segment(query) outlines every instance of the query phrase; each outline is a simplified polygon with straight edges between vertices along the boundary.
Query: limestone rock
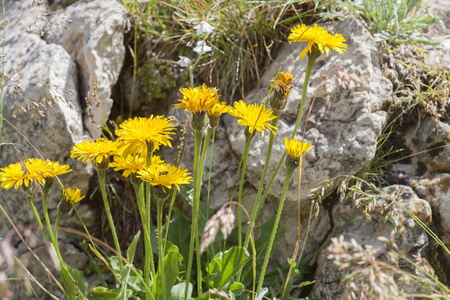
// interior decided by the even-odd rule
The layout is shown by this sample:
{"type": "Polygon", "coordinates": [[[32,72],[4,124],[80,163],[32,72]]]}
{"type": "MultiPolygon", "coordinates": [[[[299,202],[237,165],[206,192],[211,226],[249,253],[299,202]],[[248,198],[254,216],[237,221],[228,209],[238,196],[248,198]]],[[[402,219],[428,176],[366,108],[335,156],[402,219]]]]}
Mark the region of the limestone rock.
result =
{"type": "Polygon", "coordinates": [[[431,117],[427,117],[424,119],[419,121],[416,127],[410,129],[405,135],[405,143],[412,152],[413,153],[419,153],[411,158],[418,167],[417,171],[415,175],[433,175],[443,173],[448,173],[450,170],[450,151],[448,147],[450,144],[450,126],[447,122],[434,121],[431,117]]]}
{"type": "MultiPolygon", "coordinates": [[[[392,89],[392,85],[381,73],[375,44],[370,34],[357,20],[350,19],[336,22],[336,31],[346,38],[348,45],[347,52],[343,55],[333,53],[328,57],[324,54],[318,59],[312,72],[302,119],[296,138],[301,139],[305,121],[312,99],[316,98],[305,133],[305,141],[312,144],[312,149],[304,156],[301,191],[301,199],[306,199],[307,190],[315,187],[323,180],[346,174],[354,174],[374,157],[378,137],[386,121],[387,114],[381,109],[392,89]],[[329,108],[326,103],[326,96],[323,88],[319,88],[323,76],[340,66],[348,73],[353,73],[361,79],[360,86],[351,91],[336,86],[329,108]]],[[[262,76],[262,88],[256,88],[244,99],[248,103],[262,103],[269,90],[271,79],[275,76],[283,61],[286,60],[280,71],[290,71],[295,79],[294,87],[289,96],[287,106],[281,117],[276,135],[267,177],[265,183],[267,184],[284,152],[284,138],[291,135],[295,122],[300,102],[307,59],[300,59],[298,56],[304,46],[299,43],[292,46],[288,45],[283,46],[276,60],[262,76]]],[[[249,153],[246,177],[253,186],[258,187],[264,163],[268,138],[268,134],[262,139],[258,134],[252,141],[249,153]]],[[[242,155],[245,141],[243,126],[237,126],[235,121],[226,121],[231,147],[238,157],[242,155]]],[[[285,174],[284,164],[275,179],[270,192],[271,196],[280,197],[285,174]]],[[[296,201],[296,180],[292,182],[287,194],[287,200],[296,201]]],[[[333,30],[326,24],[327,29],[333,30]]]]}
{"type": "MultiPolygon", "coordinates": [[[[127,11],[119,1],[79,1],[63,10],[52,12],[46,1],[37,7],[32,0],[26,1],[6,1],[5,11],[8,22],[5,44],[6,61],[5,70],[7,81],[3,103],[3,116],[7,121],[3,122],[2,136],[0,152],[0,168],[31,157],[49,159],[70,165],[73,171],[59,177],[65,187],[80,188],[84,194],[87,190],[89,179],[93,173],[92,167],[70,158],[70,152],[74,144],[100,135],[93,124],[83,124],[83,116],[87,115],[83,102],[89,91],[92,110],[97,118],[97,123],[101,124],[93,95],[93,78],[96,78],[96,92],[103,118],[108,119],[112,102],[110,96],[112,87],[116,82],[124,60],[123,34],[127,11]],[[40,118],[30,118],[33,113],[40,118]],[[71,19],[72,23],[65,23],[66,19],[71,19]],[[63,29],[67,25],[71,29],[63,29]],[[54,14],[53,18],[48,14],[54,14]]],[[[0,191],[0,202],[16,226],[36,225],[23,190],[0,191]]],[[[62,197],[62,192],[57,180],[50,192],[48,202],[51,220],[55,220],[56,206],[62,197]]],[[[96,218],[86,205],[79,210],[87,227],[91,227],[96,218]]],[[[64,218],[61,225],[73,227],[80,226],[77,215],[64,218]]],[[[4,216],[0,221],[0,236],[4,236],[12,227],[4,216]]],[[[38,194],[35,203],[42,219],[42,200],[38,194]]],[[[25,299],[17,289],[14,296],[25,299]]]]}
{"type": "Polygon", "coordinates": [[[65,18],[71,20],[70,30],[66,30],[61,34],[46,35],[45,39],[47,42],[61,45],[76,63],[78,70],[80,100],[83,101],[88,94],[94,120],[96,124],[92,123],[89,114],[85,111],[84,123],[92,137],[96,138],[100,136],[100,131],[96,128],[103,125],[102,114],[107,120],[113,103],[111,97],[111,89],[119,77],[125,55],[125,48],[123,44],[123,32],[125,28],[127,11],[117,0],[98,1],[81,1],[77,2],[59,13],[55,22],[63,23],[65,18]],[[97,99],[99,103],[99,108],[96,104],[97,99]]]}
{"type": "MultiPolygon", "coordinates": [[[[376,198],[375,208],[370,213],[372,219],[368,219],[361,211],[357,212],[357,209],[350,200],[338,204],[333,207],[332,212],[333,227],[331,232],[335,232],[341,228],[344,228],[340,233],[348,241],[353,238],[359,244],[365,247],[369,246],[378,248],[377,258],[383,257],[388,251],[380,241],[379,242],[378,237],[384,237],[389,238],[391,231],[391,222],[385,222],[385,214],[392,211],[395,214],[402,215],[405,219],[404,223],[405,229],[404,239],[399,239],[396,241],[409,258],[413,257],[424,258],[424,249],[428,244],[428,237],[425,231],[404,211],[396,204],[392,202],[386,197],[376,198]],[[356,211],[356,215],[344,227],[344,225],[352,216],[356,211]]],[[[344,287],[340,282],[348,272],[340,270],[334,264],[328,257],[328,251],[324,251],[318,258],[318,267],[315,278],[317,281],[310,297],[312,299],[340,299],[344,292],[344,287]]],[[[428,202],[418,197],[409,186],[394,185],[382,189],[383,192],[393,198],[400,203],[415,215],[423,222],[429,226],[432,220],[432,215],[431,208],[428,202]]],[[[407,264],[403,267],[408,268],[412,265],[407,264]]]]}
{"type": "MultiPolygon", "coordinates": [[[[434,225],[437,231],[436,234],[449,249],[450,242],[450,174],[446,173],[419,179],[411,180],[411,186],[416,190],[418,195],[429,202],[433,211],[434,225]]],[[[450,282],[450,275],[448,271],[450,267],[450,255],[443,249],[439,246],[437,246],[437,264],[434,265],[438,274],[443,277],[440,279],[444,282],[450,282]]]]}
{"type": "MultiPolygon", "coordinates": [[[[10,79],[7,85],[3,105],[3,117],[8,121],[3,123],[3,131],[2,142],[9,142],[15,144],[6,144],[1,147],[0,154],[0,166],[4,167],[11,163],[15,163],[27,157],[41,157],[70,165],[74,172],[61,176],[64,185],[87,190],[87,179],[92,173],[92,169],[86,167],[70,158],[70,151],[74,142],[82,140],[88,137],[84,132],[81,117],[82,112],[79,102],[78,85],[76,64],[62,46],[49,44],[41,39],[39,31],[35,26],[35,22],[45,11],[44,5],[38,6],[32,6],[30,1],[10,1],[6,7],[10,23],[19,22],[17,26],[12,27],[11,33],[6,37],[5,48],[7,59],[5,66],[5,72],[10,79]],[[15,114],[14,107],[21,106],[27,110],[26,114],[20,111],[15,114]],[[40,124],[35,118],[29,119],[32,112],[40,117],[40,124]],[[38,114],[38,108],[44,113],[45,117],[38,114]]],[[[0,192],[0,200],[16,225],[34,223],[34,218],[26,200],[24,192],[20,189],[0,192]]],[[[54,210],[62,195],[57,183],[49,195],[49,208],[54,210]]],[[[5,218],[0,218],[0,235],[4,234],[11,227],[5,218]]],[[[40,200],[37,206],[41,205],[40,200]]]]}

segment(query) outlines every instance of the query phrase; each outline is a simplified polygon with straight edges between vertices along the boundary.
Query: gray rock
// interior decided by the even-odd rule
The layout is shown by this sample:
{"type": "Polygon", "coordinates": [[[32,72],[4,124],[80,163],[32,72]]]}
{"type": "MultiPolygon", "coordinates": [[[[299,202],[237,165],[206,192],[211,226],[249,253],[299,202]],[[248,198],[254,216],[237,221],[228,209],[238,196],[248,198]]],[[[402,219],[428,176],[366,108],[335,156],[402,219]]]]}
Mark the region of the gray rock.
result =
{"type": "MultiPolygon", "coordinates": [[[[7,274],[8,272],[11,278],[16,276],[28,278],[31,273],[36,279],[37,277],[39,283],[51,293],[59,299],[67,299],[65,296],[55,283],[49,280],[42,280],[42,278],[49,278],[49,273],[53,274],[56,279],[60,277],[55,265],[56,257],[50,255],[50,251],[54,252],[45,246],[41,246],[32,250],[37,257],[38,257],[40,261],[37,260],[33,254],[28,251],[19,256],[18,258],[21,264],[16,263],[16,270],[7,270],[7,274]],[[26,272],[24,268],[26,268],[28,272],[26,272]]],[[[60,241],[59,244],[61,254],[67,267],[81,270],[85,269],[89,261],[89,257],[69,243],[65,243],[60,241]]],[[[14,292],[14,299],[29,299],[31,296],[24,286],[24,282],[20,281],[13,281],[10,287],[11,287],[14,292]]],[[[40,299],[53,299],[32,280],[28,279],[33,290],[40,299]]]]}
{"type": "MultiPolygon", "coordinates": [[[[357,20],[350,19],[336,23],[336,32],[340,33],[346,38],[348,45],[347,51],[343,56],[333,52],[328,58],[324,53],[318,60],[313,70],[302,119],[303,121],[296,136],[297,139],[301,139],[306,116],[313,97],[317,95],[305,134],[305,141],[312,144],[312,149],[304,155],[301,191],[301,199],[306,199],[308,190],[314,188],[323,180],[344,174],[354,174],[374,157],[378,137],[386,121],[386,113],[381,109],[392,90],[392,85],[381,73],[375,45],[372,37],[357,20]],[[324,74],[341,65],[344,71],[357,75],[361,80],[361,85],[353,90],[345,90],[338,87],[333,91],[331,107],[327,107],[325,91],[319,88],[324,74]]],[[[275,139],[271,160],[265,182],[267,184],[284,152],[284,138],[291,136],[300,102],[307,59],[302,60],[298,56],[304,46],[300,44],[288,45],[283,46],[277,58],[261,78],[263,88],[255,88],[244,100],[248,103],[262,103],[269,90],[271,79],[275,76],[283,61],[286,60],[280,71],[290,71],[295,79],[294,87],[289,96],[287,106],[281,117],[275,139]]],[[[268,138],[268,134],[262,139],[258,134],[251,143],[248,161],[246,177],[253,186],[258,187],[264,163],[268,138]]],[[[235,121],[226,120],[231,147],[238,157],[242,155],[245,141],[243,126],[237,126],[235,121]]],[[[271,196],[280,198],[285,174],[285,164],[277,175],[270,191],[271,196]]],[[[296,201],[296,181],[293,180],[286,197],[288,201],[296,201]]],[[[293,178],[299,177],[294,174],[293,178]]]]}
{"type": "Polygon", "coordinates": [[[448,146],[450,145],[450,125],[447,123],[434,120],[429,116],[418,122],[416,127],[409,130],[405,135],[405,143],[411,151],[413,153],[417,153],[417,155],[413,155],[411,158],[413,162],[418,168],[415,175],[434,175],[442,173],[448,173],[450,170],[450,151],[448,146]]]}
{"type": "MultiPolygon", "coordinates": [[[[380,241],[379,242],[378,237],[384,237],[389,238],[391,231],[391,222],[385,222],[385,215],[391,211],[398,215],[404,216],[405,236],[396,240],[401,250],[405,252],[409,258],[424,258],[424,249],[428,244],[428,237],[425,231],[404,211],[396,204],[391,201],[386,197],[376,198],[375,206],[373,210],[369,212],[371,219],[368,219],[362,212],[362,210],[358,211],[351,199],[333,206],[332,213],[333,226],[332,233],[342,229],[339,235],[343,235],[346,241],[353,239],[359,244],[365,247],[370,246],[378,249],[377,258],[383,257],[388,251],[380,241]],[[352,220],[351,218],[356,213],[352,220]]],[[[310,296],[311,299],[340,299],[344,292],[344,285],[340,282],[349,272],[346,270],[340,270],[328,257],[328,251],[323,251],[318,259],[318,266],[315,277],[316,283],[310,296]]],[[[394,185],[382,189],[383,192],[393,198],[404,206],[423,222],[429,226],[432,220],[432,215],[431,208],[428,202],[418,197],[409,186],[394,185]]],[[[409,270],[412,265],[406,264],[401,266],[409,270]]],[[[406,291],[413,292],[406,286],[400,288],[406,291]]],[[[417,286],[415,291],[419,291],[417,286]]]]}
{"type": "MultiPolygon", "coordinates": [[[[378,138],[386,121],[387,115],[382,109],[392,89],[392,83],[383,77],[374,41],[369,33],[357,20],[336,21],[336,32],[343,34],[348,44],[347,52],[343,55],[334,52],[328,58],[324,53],[317,61],[312,73],[310,85],[303,113],[303,121],[306,116],[311,102],[317,91],[317,97],[308,124],[305,136],[306,142],[312,143],[312,149],[304,155],[301,189],[302,208],[310,207],[306,195],[309,189],[316,188],[322,180],[345,174],[354,174],[374,157],[378,138]],[[322,75],[326,75],[328,71],[341,65],[344,71],[357,75],[361,80],[361,85],[353,90],[345,90],[339,87],[334,90],[331,106],[327,108],[324,90],[318,88],[322,81],[322,75]]],[[[246,103],[262,103],[269,91],[271,79],[275,76],[284,59],[286,61],[281,71],[290,71],[295,79],[294,86],[288,98],[288,103],[279,123],[265,182],[267,184],[285,150],[284,139],[292,133],[300,102],[307,59],[300,59],[299,54],[305,45],[294,44],[292,50],[290,44],[282,47],[276,60],[261,77],[261,88],[254,88],[245,99],[246,103]]],[[[223,134],[218,136],[214,150],[210,196],[210,205],[216,208],[229,199],[234,190],[234,201],[238,198],[240,176],[235,185],[236,172],[245,146],[244,127],[237,125],[236,118],[224,115],[222,122],[224,129],[223,134]]],[[[263,139],[258,132],[250,146],[242,201],[248,210],[252,209],[264,164],[269,134],[265,134],[263,139]]],[[[285,255],[291,256],[296,242],[297,232],[296,228],[298,171],[295,171],[289,187],[282,222],[290,220],[294,223],[285,228],[285,238],[280,244],[277,263],[286,264],[285,255]]],[[[271,188],[267,202],[261,213],[260,224],[276,215],[285,175],[284,163],[271,188]]],[[[318,219],[313,221],[305,250],[304,257],[312,253],[315,242],[320,243],[330,229],[330,216],[324,212],[318,219]]],[[[186,167],[192,169],[193,138],[189,137],[188,145],[183,161],[186,167]]],[[[184,110],[172,110],[168,113],[182,122],[187,118],[184,110]]],[[[306,236],[307,218],[302,218],[302,236],[306,236]]],[[[209,153],[204,170],[208,175],[209,165],[209,153]]],[[[296,137],[300,139],[304,124],[303,122],[296,137]]],[[[202,199],[206,199],[206,188],[204,188],[202,199]]],[[[208,178],[204,176],[204,187],[206,187],[208,178]]]]}
{"type": "MultiPolygon", "coordinates": [[[[80,1],[64,10],[57,11],[54,18],[46,16],[52,12],[46,3],[36,7],[30,1],[7,1],[5,9],[9,23],[5,40],[5,50],[6,56],[5,73],[8,78],[3,101],[3,116],[7,121],[3,123],[0,157],[0,168],[18,162],[26,157],[44,158],[70,165],[73,171],[59,177],[65,187],[80,188],[84,194],[87,190],[89,180],[93,173],[93,168],[69,157],[73,144],[98,136],[99,132],[93,124],[83,124],[83,116],[87,114],[82,108],[86,93],[90,92],[92,111],[101,125],[93,96],[93,78],[96,78],[96,92],[103,118],[108,119],[112,102],[110,98],[111,89],[117,80],[124,58],[123,33],[126,16],[126,11],[119,1],[80,1]],[[33,113],[41,120],[30,118],[33,113]],[[18,107],[22,107],[26,114],[20,110],[14,111],[18,107]],[[72,23],[65,23],[65,19],[71,19],[72,23]],[[63,29],[68,25],[70,29],[63,29]]],[[[23,191],[13,189],[6,191],[2,189],[0,193],[0,202],[16,226],[36,224],[23,191]]],[[[61,186],[55,181],[54,186],[50,192],[48,202],[51,220],[55,220],[57,203],[62,199],[61,186]]],[[[85,224],[89,227],[96,221],[92,211],[81,203],[80,211],[85,224]]],[[[76,215],[72,217],[64,217],[61,226],[82,227],[76,215]]],[[[0,217],[0,236],[4,236],[12,227],[6,217],[0,217]]],[[[39,194],[34,201],[43,221],[41,198],[39,194]]],[[[27,299],[16,290],[17,299],[27,299]]]]}
{"type": "Polygon", "coordinates": [[[70,6],[58,14],[55,22],[63,23],[65,19],[73,20],[70,24],[70,30],[63,31],[63,34],[54,34],[45,36],[46,42],[62,45],[76,63],[78,70],[80,100],[84,100],[88,94],[92,113],[95,123],[92,123],[89,114],[85,111],[84,123],[93,138],[97,138],[101,135],[98,126],[103,126],[103,118],[105,122],[110,113],[113,102],[111,98],[111,89],[118,79],[125,55],[125,48],[123,44],[123,32],[125,28],[127,11],[124,6],[115,0],[105,1],[80,1],[70,6]],[[97,99],[100,106],[95,105],[97,99]]]}
{"type": "MultiPolygon", "coordinates": [[[[8,3],[6,10],[11,24],[20,20],[19,24],[12,28],[12,32],[6,37],[5,48],[7,59],[5,66],[5,73],[12,78],[6,88],[7,92],[3,104],[4,108],[3,117],[9,122],[4,122],[2,142],[15,143],[2,146],[0,153],[0,161],[2,167],[18,162],[26,157],[41,157],[71,165],[73,172],[60,177],[65,186],[87,190],[87,180],[92,173],[92,168],[86,167],[70,158],[70,151],[74,142],[86,139],[88,136],[84,133],[81,118],[82,113],[78,100],[78,86],[76,64],[61,46],[48,44],[40,38],[39,30],[33,28],[36,17],[44,12],[44,6],[32,7],[31,3],[14,1],[8,3]],[[19,111],[16,116],[13,108],[17,104],[27,110],[26,114],[19,111]],[[40,118],[40,124],[35,118],[30,119],[31,112],[37,114],[40,118]],[[37,110],[41,110],[45,116],[38,115],[37,110]],[[22,15],[30,16],[29,20],[22,15]],[[20,85],[20,91],[15,89],[20,85]]],[[[10,190],[0,192],[0,200],[16,225],[33,223],[34,219],[23,192],[19,189],[18,191],[10,190]]],[[[61,191],[55,180],[55,186],[50,193],[49,208],[55,210],[57,202],[61,199],[61,191]]],[[[5,218],[0,218],[0,236],[6,233],[10,225],[5,218]]]]}
{"type": "MultiPolygon", "coordinates": [[[[449,249],[450,242],[450,174],[446,173],[419,179],[411,180],[411,185],[416,191],[419,196],[429,202],[433,211],[434,220],[432,220],[437,231],[436,234],[449,249]]],[[[450,267],[450,255],[443,249],[439,246],[437,249],[437,257],[435,257],[438,263],[434,265],[437,273],[441,276],[441,280],[448,283],[450,280],[450,275],[448,271],[450,267]]]]}

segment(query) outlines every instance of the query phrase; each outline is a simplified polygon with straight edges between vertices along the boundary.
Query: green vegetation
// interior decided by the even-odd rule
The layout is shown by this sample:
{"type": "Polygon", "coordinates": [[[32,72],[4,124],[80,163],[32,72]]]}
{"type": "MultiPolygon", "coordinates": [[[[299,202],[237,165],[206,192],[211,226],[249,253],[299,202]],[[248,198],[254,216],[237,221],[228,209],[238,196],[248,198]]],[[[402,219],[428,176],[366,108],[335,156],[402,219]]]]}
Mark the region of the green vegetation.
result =
{"type": "Polygon", "coordinates": [[[374,36],[376,41],[392,43],[412,43],[417,42],[428,43],[428,40],[417,35],[420,31],[428,26],[435,24],[439,18],[429,15],[424,15],[421,6],[421,0],[364,0],[360,1],[342,0],[333,1],[319,0],[314,0],[317,7],[321,7],[323,11],[321,15],[324,19],[348,17],[349,16],[361,17],[366,23],[367,28],[374,36]]]}

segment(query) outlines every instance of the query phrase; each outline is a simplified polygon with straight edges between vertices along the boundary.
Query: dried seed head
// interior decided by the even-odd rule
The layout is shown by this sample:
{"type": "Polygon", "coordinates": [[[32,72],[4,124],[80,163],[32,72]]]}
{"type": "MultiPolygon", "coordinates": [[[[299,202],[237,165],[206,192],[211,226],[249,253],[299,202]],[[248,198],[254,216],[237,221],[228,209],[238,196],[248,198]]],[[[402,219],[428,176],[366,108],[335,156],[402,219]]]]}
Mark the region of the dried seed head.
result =
{"type": "MultiPolygon", "coordinates": [[[[214,288],[212,289],[210,289],[209,292],[212,296],[216,296],[220,297],[224,299],[230,299],[227,294],[223,291],[219,291],[218,289],[214,288]]],[[[214,300],[217,299],[219,298],[214,298],[214,300]]]]}
{"type": "Polygon", "coordinates": [[[200,249],[200,253],[203,253],[206,248],[213,242],[214,242],[216,236],[219,229],[219,221],[217,214],[212,216],[210,220],[208,220],[205,226],[202,238],[200,249]]]}
{"type": "Polygon", "coordinates": [[[229,207],[225,207],[227,208],[222,209],[217,212],[217,216],[218,216],[220,223],[220,227],[225,240],[228,236],[231,233],[234,228],[234,226],[235,216],[233,210],[229,207]]]}

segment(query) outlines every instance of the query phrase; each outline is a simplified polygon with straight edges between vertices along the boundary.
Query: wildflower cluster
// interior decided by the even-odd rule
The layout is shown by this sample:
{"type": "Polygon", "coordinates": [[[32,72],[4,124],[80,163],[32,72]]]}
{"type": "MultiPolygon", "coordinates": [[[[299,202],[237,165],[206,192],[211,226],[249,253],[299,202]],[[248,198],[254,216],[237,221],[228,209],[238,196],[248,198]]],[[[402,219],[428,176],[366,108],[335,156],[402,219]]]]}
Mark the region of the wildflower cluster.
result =
{"type": "Polygon", "coordinates": [[[2,188],[9,189],[13,186],[16,190],[20,185],[26,190],[33,182],[45,187],[50,188],[54,177],[70,172],[71,170],[69,165],[62,165],[58,162],[54,162],[49,160],[35,159],[31,158],[23,162],[16,163],[0,169],[0,185],[2,188]]]}
{"type": "Polygon", "coordinates": [[[187,170],[182,170],[164,162],[159,156],[152,157],[153,152],[158,149],[162,145],[172,147],[170,141],[172,139],[171,135],[175,134],[175,125],[168,119],[163,116],[153,116],[146,118],[138,117],[124,121],[115,132],[118,137],[116,141],[101,139],[92,142],[86,141],[74,146],[71,157],[87,162],[94,161],[98,168],[111,166],[117,171],[123,171],[123,175],[127,177],[131,174],[140,173],[139,178],[149,182],[152,185],[160,185],[170,189],[173,184],[179,189],[179,184],[189,184],[191,177],[188,176],[187,170]],[[110,157],[113,157],[113,162],[109,164],[110,157]],[[148,161],[148,156],[153,158],[148,161]]]}
{"type": "MultiPolygon", "coordinates": [[[[207,251],[220,229],[225,240],[234,229],[235,216],[234,208],[237,204],[237,247],[217,254],[207,270],[213,277],[207,284],[208,296],[228,297],[224,290],[231,286],[235,277],[239,281],[245,261],[248,257],[249,240],[266,196],[261,195],[279,118],[285,106],[294,78],[290,72],[279,72],[272,82],[271,94],[267,98],[271,108],[266,108],[266,104],[248,104],[242,100],[236,102],[231,106],[219,101],[218,89],[205,86],[181,88],[182,99],[174,107],[192,114],[191,124],[195,138],[195,151],[192,177],[187,169],[168,163],[154,152],[165,146],[171,148],[176,126],[171,119],[164,116],[136,117],[124,121],[116,128],[114,140],[102,138],[92,141],[87,140],[74,145],[70,156],[86,164],[93,162],[98,173],[99,187],[118,256],[117,279],[123,285],[121,293],[128,293],[127,286],[135,249],[141,233],[137,233],[127,252],[128,261],[122,259],[123,248],[117,234],[111,212],[106,185],[106,172],[108,168],[123,172],[123,176],[127,178],[134,189],[137,205],[142,223],[142,281],[147,288],[142,291],[147,299],[168,299],[176,281],[183,277],[186,282],[175,290],[184,289],[184,299],[191,299],[192,287],[190,282],[192,274],[198,274],[196,292],[203,295],[202,252],[207,251]],[[237,118],[237,124],[245,127],[246,145],[239,170],[241,179],[238,200],[227,203],[207,221],[200,244],[199,238],[200,210],[200,200],[205,159],[209,143],[222,115],[227,114],[237,118]],[[180,186],[193,182],[190,244],[188,257],[183,257],[183,276],[168,276],[168,266],[175,274],[181,261],[178,245],[173,245],[163,239],[168,236],[171,221],[164,223],[165,202],[172,194],[168,220],[175,200],[176,191],[180,192],[180,186]],[[243,239],[241,214],[242,204],[242,194],[250,143],[258,130],[263,138],[267,130],[270,136],[266,155],[266,162],[254,207],[249,218],[248,234],[243,239]],[[216,268],[225,264],[221,259],[234,259],[239,252],[239,266],[233,267],[233,278],[223,279],[216,268]],[[157,247],[152,246],[152,233],[151,210],[156,198],[157,208],[157,247]],[[158,263],[154,262],[153,249],[157,249],[158,263]],[[197,264],[197,272],[192,270],[194,260],[197,264]],[[194,244],[196,248],[194,259],[194,244]]],[[[69,166],[47,160],[29,159],[0,169],[0,187],[7,189],[23,187],[27,191],[33,186],[41,187],[47,232],[46,233],[29,192],[27,196],[45,240],[49,235],[61,264],[61,275],[69,300],[86,299],[85,295],[77,294],[76,282],[65,266],[59,252],[57,230],[60,219],[72,210],[75,204],[84,198],[78,189],[64,188],[62,199],[59,204],[56,222],[52,226],[47,209],[47,193],[53,182],[53,178],[71,171],[69,166]]],[[[309,59],[305,77],[303,94],[296,123],[292,136],[295,136],[300,121],[311,69],[318,56],[325,51],[328,56],[331,48],[342,54],[346,47],[344,38],[340,35],[332,35],[317,25],[311,28],[304,25],[300,25],[292,29],[289,40],[293,42],[307,41],[309,45],[300,53],[302,58],[309,52],[309,59]]],[[[301,167],[303,154],[311,149],[311,144],[285,138],[286,151],[279,163],[285,162],[287,167],[284,186],[273,228],[266,251],[257,288],[253,293],[260,295],[269,258],[271,254],[290,180],[296,167],[301,167]]],[[[357,80],[342,73],[339,78],[340,84],[351,88],[357,80]]],[[[202,21],[196,28],[199,34],[210,34],[214,28],[202,21]]],[[[199,40],[195,51],[202,53],[208,51],[208,46],[199,40]]],[[[185,57],[181,57],[180,65],[194,68],[185,57]]]]}

